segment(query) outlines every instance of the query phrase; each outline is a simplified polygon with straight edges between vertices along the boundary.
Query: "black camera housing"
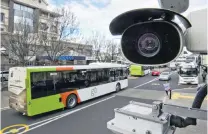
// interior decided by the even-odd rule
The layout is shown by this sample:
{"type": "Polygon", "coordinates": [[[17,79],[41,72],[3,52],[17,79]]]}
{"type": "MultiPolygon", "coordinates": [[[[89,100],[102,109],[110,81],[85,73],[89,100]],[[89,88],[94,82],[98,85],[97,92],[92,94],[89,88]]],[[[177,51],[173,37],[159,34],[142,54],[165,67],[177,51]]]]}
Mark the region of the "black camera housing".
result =
{"type": "Polygon", "coordinates": [[[122,35],[121,42],[121,48],[123,53],[127,60],[131,62],[136,64],[149,65],[164,65],[172,61],[177,58],[182,50],[185,43],[184,38],[184,33],[183,28],[187,29],[191,27],[191,25],[187,19],[181,15],[175,12],[169,10],[161,9],[156,9],[149,8],[145,9],[140,9],[129,11],[118,16],[110,22],[110,32],[114,35],[122,35]],[[145,34],[150,35],[145,37],[150,40],[145,40],[142,42],[151,42],[142,44],[140,40],[145,34]],[[146,53],[147,54],[141,52],[152,52],[152,54],[146,53]],[[157,48],[154,53],[153,48],[157,48]],[[175,22],[176,18],[180,21],[175,22]]]}

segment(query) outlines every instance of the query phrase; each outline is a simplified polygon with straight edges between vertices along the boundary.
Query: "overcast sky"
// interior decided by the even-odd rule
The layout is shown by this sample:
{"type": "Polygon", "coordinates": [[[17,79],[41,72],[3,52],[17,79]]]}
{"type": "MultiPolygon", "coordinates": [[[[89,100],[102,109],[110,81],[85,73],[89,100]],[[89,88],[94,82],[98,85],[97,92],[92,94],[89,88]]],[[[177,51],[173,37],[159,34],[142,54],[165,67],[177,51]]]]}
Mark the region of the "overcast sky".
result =
{"type": "MultiPolygon", "coordinates": [[[[109,25],[112,19],[118,15],[126,11],[134,9],[143,8],[159,8],[158,1],[159,0],[48,0],[49,4],[55,6],[70,5],[71,9],[75,14],[79,20],[80,22],[80,31],[86,36],[90,36],[92,30],[95,30],[101,32],[110,38],[114,37],[110,35],[109,29],[109,25]]],[[[192,9],[207,5],[207,0],[190,0],[190,5],[189,10],[192,9]]]]}

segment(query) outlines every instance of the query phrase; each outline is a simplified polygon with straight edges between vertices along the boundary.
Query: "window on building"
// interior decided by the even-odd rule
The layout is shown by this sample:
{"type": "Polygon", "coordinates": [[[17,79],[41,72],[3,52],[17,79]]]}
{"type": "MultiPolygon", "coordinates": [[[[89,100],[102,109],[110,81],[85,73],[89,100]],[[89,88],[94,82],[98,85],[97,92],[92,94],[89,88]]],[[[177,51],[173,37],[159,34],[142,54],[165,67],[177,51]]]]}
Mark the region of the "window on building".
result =
{"type": "Polygon", "coordinates": [[[33,20],[32,20],[28,18],[24,18],[24,20],[23,20],[26,25],[33,26],[33,20]]]}
{"type": "Polygon", "coordinates": [[[51,40],[57,40],[57,37],[51,37],[51,40]]]}
{"type": "Polygon", "coordinates": [[[14,3],[14,9],[20,10],[20,7],[22,7],[18,4],[14,3]]]}
{"type": "Polygon", "coordinates": [[[9,0],[1,0],[1,4],[2,6],[9,7],[9,0]]]}
{"type": "Polygon", "coordinates": [[[14,17],[23,17],[23,11],[19,10],[16,10],[15,8],[14,13],[14,17]]]}
{"type": "Polygon", "coordinates": [[[51,32],[57,33],[57,27],[55,26],[51,26],[51,32]]]}
{"type": "Polygon", "coordinates": [[[1,31],[4,31],[4,28],[1,28],[1,31]]]}
{"type": "Polygon", "coordinates": [[[44,17],[48,17],[48,13],[42,11],[40,14],[40,15],[44,17]]]}
{"type": "Polygon", "coordinates": [[[3,13],[1,13],[1,22],[4,22],[5,20],[5,14],[3,13]]]}
{"type": "Polygon", "coordinates": [[[28,12],[31,13],[33,13],[33,9],[32,8],[28,8],[28,12]]]}
{"type": "Polygon", "coordinates": [[[39,0],[39,3],[41,3],[41,0],[39,0]]]}
{"type": "Polygon", "coordinates": [[[34,19],[33,14],[33,10],[35,9],[26,6],[14,3],[14,31],[20,31],[27,30],[29,32],[33,32],[33,22],[34,24],[33,17],[34,19]]]}
{"type": "Polygon", "coordinates": [[[51,14],[50,13],[50,18],[55,18],[55,15],[51,14]]]}
{"type": "Polygon", "coordinates": [[[42,30],[46,31],[48,28],[47,24],[45,23],[40,23],[40,30],[42,30]]]}
{"type": "Polygon", "coordinates": [[[42,37],[44,40],[47,39],[47,34],[44,34],[43,32],[42,37]]]}

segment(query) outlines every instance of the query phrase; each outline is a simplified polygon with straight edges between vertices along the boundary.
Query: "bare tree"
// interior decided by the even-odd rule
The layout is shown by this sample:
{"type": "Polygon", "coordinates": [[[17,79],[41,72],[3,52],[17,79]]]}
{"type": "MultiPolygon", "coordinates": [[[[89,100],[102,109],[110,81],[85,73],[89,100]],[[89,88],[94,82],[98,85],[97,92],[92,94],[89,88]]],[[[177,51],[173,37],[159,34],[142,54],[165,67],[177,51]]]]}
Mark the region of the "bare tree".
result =
{"type": "Polygon", "coordinates": [[[41,24],[40,25],[41,31],[42,29],[40,41],[41,43],[44,47],[45,52],[52,64],[56,64],[57,59],[61,56],[69,53],[71,49],[72,50],[76,49],[72,47],[71,48],[70,44],[74,39],[73,33],[74,34],[76,34],[78,30],[79,23],[75,15],[71,12],[69,7],[63,7],[56,9],[56,10],[58,14],[55,14],[53,18],[54,19],[49,19],[49,20],[45,25],[41,24]]]}
{"type": "Polygon", "coordinates": [[[105,50],[104,57],[104,61],[108,62],[112,61],[116,61],[119,54],[118,49],[118,45],[115,41],[111,40],[107,40],[105,46],[106,47],[105,50]]]}
{"type": "Polygon", "coordinates": [[[103,61],[103,52],[106,47],[105,44],[106,46],[106,37],[100,33],[96,31],[92,31],[92,36],[86,39],[85,40],[85,44],[92,45],[93,47],[92,51],[92,55],[96,60],[100,62],[101,61],[103,61]]]}
{"type": "Polygon", "coordinates": [[[23,66],[28,65],[29,61],[37,55],[39,51],[38,50],[39,45],[38,34],[33,32],[32,28],[26,22],[22,20],[22,21],[14,26],[14,33],[1,33],[1,45],[6,49],[5,53],[9,59],[15,61],[18,65],[22,65],[23,66]]]}

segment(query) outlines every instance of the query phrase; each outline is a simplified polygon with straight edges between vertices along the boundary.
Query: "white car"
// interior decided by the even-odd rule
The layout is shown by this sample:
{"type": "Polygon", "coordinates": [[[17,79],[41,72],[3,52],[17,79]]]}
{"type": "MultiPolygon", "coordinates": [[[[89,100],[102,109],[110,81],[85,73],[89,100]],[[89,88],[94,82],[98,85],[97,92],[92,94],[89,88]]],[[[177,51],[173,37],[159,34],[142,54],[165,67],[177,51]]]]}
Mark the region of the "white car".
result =
{"type": "Polygon", "coordinates": [[[170,72],[162,72],[159,77],[159,80],[170,80],[171,78],[170,74],[171,76],[170,72]]]}
{"type": "Polygon", "coordinates": [[[0,74],[1,78],[1,82],[6,81],[8,80],[9,72],[10,71],[1,71],[0,74]]]}

